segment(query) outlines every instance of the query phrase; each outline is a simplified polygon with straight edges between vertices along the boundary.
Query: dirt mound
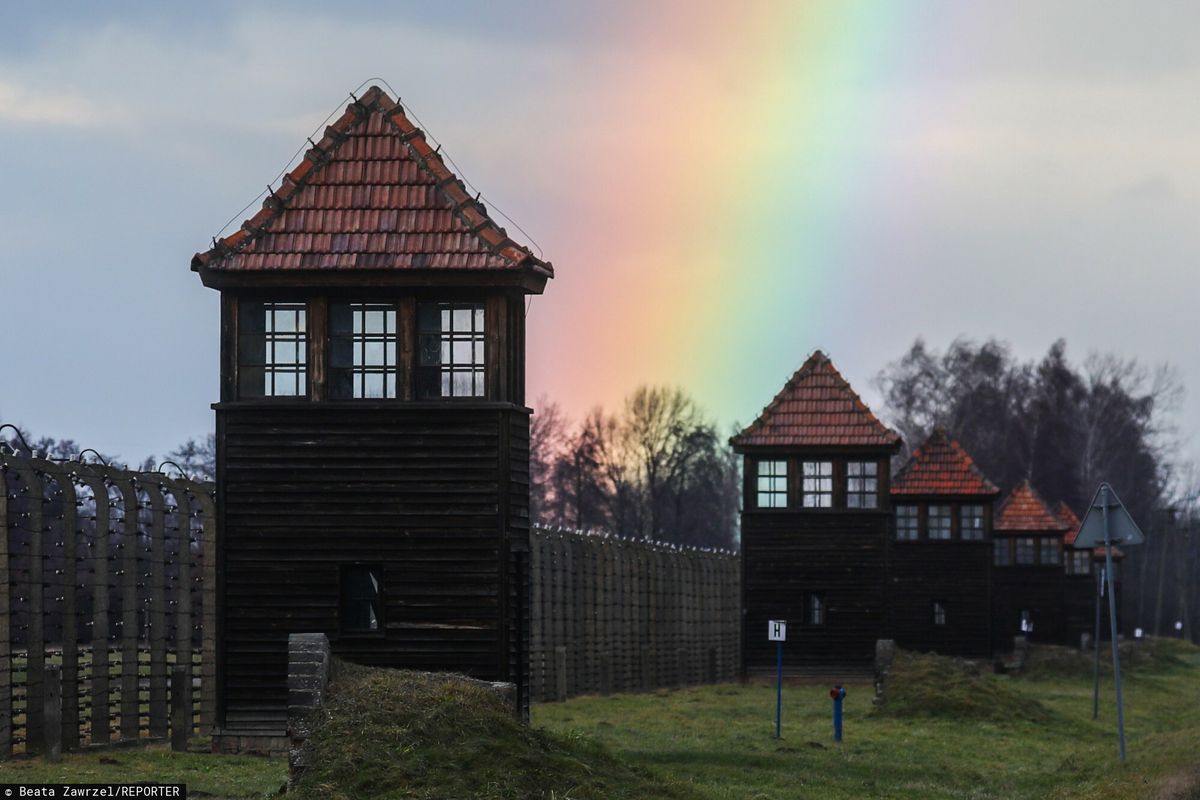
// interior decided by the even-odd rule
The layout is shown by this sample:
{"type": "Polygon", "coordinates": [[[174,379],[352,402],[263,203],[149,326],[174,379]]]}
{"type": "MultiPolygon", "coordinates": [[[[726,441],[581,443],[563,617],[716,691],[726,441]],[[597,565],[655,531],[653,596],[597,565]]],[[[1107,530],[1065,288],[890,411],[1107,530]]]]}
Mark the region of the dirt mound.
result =
{"type": "Polygon", "coordinates": [[[1051,713],[1038,702],[1014,688],[1009,678],[997,676],[974,662],[934,655],[926,655],[900,651],[896,655],[884,687],[885,701],[877,707],[877,713],[898,718],[946,718],[997,721],[1022,720],[1040,722],[1050,719],[1051,713]]]}
{"type": "Polygon", "coordinates": [[[451,675],[368,668],[335,662],[334,676],[309,741],[311,764],[288,797],[309,799],[346,798],[499,799],[520,798],[693,798],[691,792],[621,763],[600,745],[579,737],[554,735],[522,725],[492,690],[451,675]]]}

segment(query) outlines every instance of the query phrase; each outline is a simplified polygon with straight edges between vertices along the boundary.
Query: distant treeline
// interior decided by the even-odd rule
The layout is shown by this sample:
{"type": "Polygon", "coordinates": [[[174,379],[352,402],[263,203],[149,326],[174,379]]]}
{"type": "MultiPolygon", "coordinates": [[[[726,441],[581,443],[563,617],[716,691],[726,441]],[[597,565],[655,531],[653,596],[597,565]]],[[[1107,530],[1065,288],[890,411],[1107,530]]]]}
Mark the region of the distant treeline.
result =
{"type": "Polygon", "coordinates": [[[738,464],[723,435],[693,400],[678,389],[642,387],[635,390],[616,414],[597,408],[573,426],[554,402],[540,402],[531,425],[531,510],[535,521],[581,529],[603,528],[628,537],[702,547],[736,547],[740,493],[738,464]]]}
{"type": "Polygon", "coordinates": [[[1039,362],[1022,362],[1000,341],[956,341],[939,353],[918,340],[902,358],[884,367],[875,381],[885,400],[881,415],[904,436],[906,449],[917,448],[934,426],[945,426],[963,445],[983,470],[1005,492],[1026,478],[1052,506],[1063,500],[1082,517],[1102,480],[1110,483],[1147,535],[1146,545],[1128,548],[1124,575],[1129,618],[1149,632],[1175,635],[1178,620],[1190,637],[1193,622],[1200,621],[1200,598],[1194,575],[1200,563],[1200,481],[1194,466],[1183,460],[1175,417],[1184,390],[1170,367],[1147,368],[1135,360],[1094,353],[1077,366],[1067,361],[1065,341],[1057,340],[1039,362]]]}

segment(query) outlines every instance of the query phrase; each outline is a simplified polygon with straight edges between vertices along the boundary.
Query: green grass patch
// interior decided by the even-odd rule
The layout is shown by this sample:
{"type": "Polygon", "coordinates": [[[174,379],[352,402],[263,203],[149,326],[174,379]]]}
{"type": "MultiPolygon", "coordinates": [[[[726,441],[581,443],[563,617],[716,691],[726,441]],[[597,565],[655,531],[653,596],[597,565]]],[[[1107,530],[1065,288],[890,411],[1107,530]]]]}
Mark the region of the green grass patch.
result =
{"type": "MultiPolygon", "coordinates": [[[[1143,675],[1160,673],[1187,666],[1200,666],[1200,647],[1179,639],[1151,637],[1141,641],[1123,641],[1119,646],[1122,668],[1133,679],[1143,675]]],[[[1053,678],[1092,677],[1095,661],[1094,651],[1085,651],[1068,647],[1038,645],[1031,649],[1019,677],[1035,680],[1053,678]]],[[[1101,675],[1112,676],[1111,643],[1101,642],[1099,663],[1101,675]]]]}
{"type": "Polygon", "coordinates": [[[1002,721],[1015,719],[1031,722],[1048,722],[1052,715],[1037,698],[1023,694],[1007,677],[994,675],[989,669],[971,661],[901,651],[897,653],[893,666],[886,680],[886,702],[876,708],[878,714],[899,718],[942,718],[963,721],[1002,721]]]}
{"type": "Polygon", "coordinates": [[[266,798],[274,795],[286,780],[287,765],[285,760],[246,756],[217,755],[210,752],[208,739],[197,739],[188,753],[176,753],[161,745],[116,748],[64,754],[59,762],[49,762],[41,758],[18,758],[0,763],[0,783],[50,783],[54,784],[151,782],[156,783],[183,783],[187,785],[189,798],[266,798]]]}
{"type": "Polygon", "coordinates": [[[313,763],[290,798],[305,800],[355,798],[399,798],[492,800],[526,798],[553,800],[696,798],[695,794],[664,776],[660,777],[617,760],[600,742],[568,732],[548,733],[521,724],[490,689],[453,676],[359,667],[339,662],[310,740],[313,763]]]}
{"type": "MultiPolygon", "coordinates": [[[[1091,720],[1091,669],[1072,677],[1020,678],[988,675],[982,691],[998,708],[984,713],[972,699],[965,716],[874,710],[871,684],[849,684],[845,706],[845,740],[832,743],[831,703],[827,685],[787,686],[784,690],[783,739],[774,739],[775,687],[761,684],[709,686],[654,694],[577,698],[562,704],[537,705],[533,714],[534,724],[554,733],[585,738],[607,745],[618,757],[692,787],[699,797],[714,800],[792,800],[796,798],[924,798],[1134,800],[1200,797],[1200,667],[1184,654],[1176,664],[1169,659],[1136,660],[1123,671],[1131,676],[1125,691],[1129,761],[1118,763],[1113,683],[1103,679],[1100,720],[1091,720]],[[1041,707],[1032,720],[1029,708],[1041,707]]],[[[942,679],[958,689],[980,690],[979,676],[958,674],[948,666],[916,660],[900,665],[899,677],[942,679]]],[[[1155,644],[1169,656],[1176,645],[1155,644]]]]}

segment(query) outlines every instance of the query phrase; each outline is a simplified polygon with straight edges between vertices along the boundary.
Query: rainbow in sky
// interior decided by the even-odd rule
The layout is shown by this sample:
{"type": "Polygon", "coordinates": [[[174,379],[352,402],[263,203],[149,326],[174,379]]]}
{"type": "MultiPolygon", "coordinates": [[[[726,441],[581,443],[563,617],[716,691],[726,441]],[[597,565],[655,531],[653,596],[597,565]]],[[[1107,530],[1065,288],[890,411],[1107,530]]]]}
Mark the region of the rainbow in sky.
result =
{"type": "MultiPolygon", "coordinates": [[[[899,55],[891,51],[899,21],[898,6],[854,4],[702,4],[641,10],[627,20],[629,59],[594,79],[589,105],[598,109],[595,124],[579,126],[588,141],[577,146],[586,161],[572,180],[589,205],[541,242],[559,270],[545,297],[534,301],[530,315],[530,397],[543,392],[577,416],[599,402],[610,408],[639,383],[683,385],[721,424],[750,421],[814,347],[825,347],[837,361],[837,343],[820,339],[832,317],[842,313],[839,262],[860,243],[871,223],[854,210],[867,207],[872,186],[889,177],[873,173],[861,146],[905,113],[882,104],[849,104],[845,87],[884,76],[899,55]]],[[[898,355],[905,344],[897,341],[888,352],[898,355]]]]}

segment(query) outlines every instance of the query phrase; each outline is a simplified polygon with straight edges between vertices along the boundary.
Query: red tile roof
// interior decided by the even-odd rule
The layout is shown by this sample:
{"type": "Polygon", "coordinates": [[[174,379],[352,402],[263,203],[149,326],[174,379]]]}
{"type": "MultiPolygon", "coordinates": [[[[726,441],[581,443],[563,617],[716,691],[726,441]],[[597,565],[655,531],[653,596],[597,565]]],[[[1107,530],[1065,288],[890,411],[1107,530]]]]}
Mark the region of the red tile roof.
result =
{"type": "Polygon", "coordinates": [[[1079,532],[1081,524],[1081,520],[1064,501],[1060,501],[1055,510],[1056,516],[1068,529],[1064,536],[1064,543],[1069,546],[1073,543],[1079,532]]]}
{"type": "Polygon", "coordinates": [[[755,422],[731,439],[733,446],[899,446],[900,436],[882,424],[862,401],[824,353],[818,350],[796,371],[755,422]]]}
{"type": "Polygon", "coordinates": [[[893,479],[891,487],[891,495],[949,495],[994,497],[1000,493],[999,489],[985,476],[958,442],[949,436],[945,430],[938,427],[914,453],[893,479]]]}
{"type": "Polygon", "coordinates": [[[995,531],[1046,532],[1066,532],[1070,526],[1053,514],[1027,480],[1015,488],[1004,500],[998,509],[993,527],[995,531]]]}
{"type": "Polygon", "coordinates": [[[193,257],[192,267],[219,271],[398,269],[530,270],[552,277],[552,266],[509,238],[428,143],[423,132],[406,117],[401,106],[374,85],[328,128],[323,138],[265,199],[262,210],[243,223],[240,230],[216,242],[214,248],[193,257]]]}

